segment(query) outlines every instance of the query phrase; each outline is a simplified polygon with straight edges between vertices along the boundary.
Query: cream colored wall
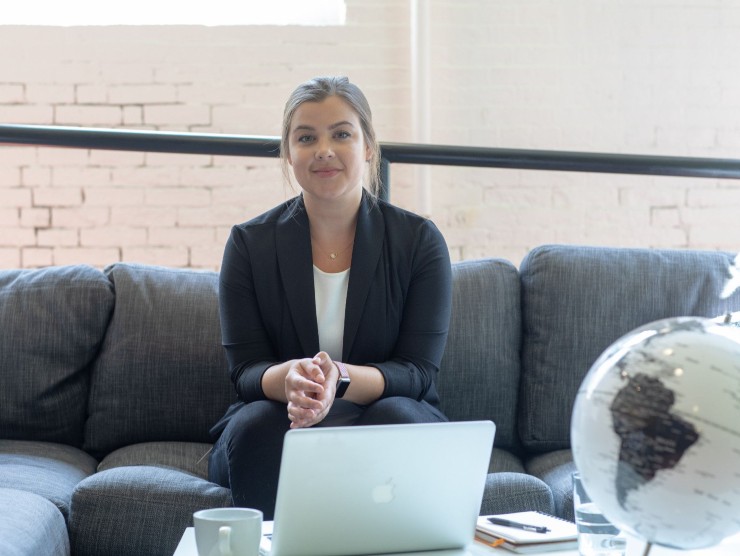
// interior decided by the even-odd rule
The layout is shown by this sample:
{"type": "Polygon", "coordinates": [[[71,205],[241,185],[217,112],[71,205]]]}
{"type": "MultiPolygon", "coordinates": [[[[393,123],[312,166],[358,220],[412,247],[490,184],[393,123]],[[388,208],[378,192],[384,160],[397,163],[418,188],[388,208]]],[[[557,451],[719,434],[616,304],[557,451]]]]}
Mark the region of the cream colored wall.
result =
{"type": "MultiPolygon", "coordinates": [[[[723,0],[430,0],[431,141],[435,143],[481,146],[740,158],[740,61],[740,4],[723,0]]],[[[76,28],[0,27],[0,122],[269,135],[278,135],[283,101],[296,84],[317,74],[346,74],[364,89],[373,107],[380,140],[411,142],[410,9],[407,0],[347,0],[347,24],[342,27],[132,27],[76,28]]],[[[217,269],[228,228],[289,197],[274,160],[0,146],[0,268],[80,263],[102,266],[119,260],[217,269]]],[[[454,260],[493,256],[518,262],[534,246],[547,242],[739,250],[740,181],[432,167],[430,216],[445,234],[454,260]]],[[[418,211],[418,189],[413,167],[392,166],[393,202],[418,211]]]]}

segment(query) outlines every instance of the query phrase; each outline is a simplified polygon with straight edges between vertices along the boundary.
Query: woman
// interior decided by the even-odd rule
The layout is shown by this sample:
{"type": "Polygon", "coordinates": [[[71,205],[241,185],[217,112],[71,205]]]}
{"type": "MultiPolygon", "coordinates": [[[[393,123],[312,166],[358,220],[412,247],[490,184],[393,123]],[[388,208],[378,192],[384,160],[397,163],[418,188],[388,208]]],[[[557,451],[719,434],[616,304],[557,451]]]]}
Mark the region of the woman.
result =
{"type": "Polygon", "coordinates": [[[219,288],[222,339],[239,400],[211,432],[219,437],[210,456],[209,472],[211,480],[231,489],[235,505],[260,508],[269,521],[274,511],[283,437],[288,428],[447,421],[439,406],[435,381],[447,337],[451,300],[451,270],[448,250],[441,234],[430,221],[377,200],[379,153],[368,104],[360,89],[343,77],[316,78],[297,87],[285,106],[281,148],[285,174],[290,166],[303,194],[243,224],[235,226],[225,248],[219,288]],[[366,177],[372,192],[363,188],[366,177]]]}

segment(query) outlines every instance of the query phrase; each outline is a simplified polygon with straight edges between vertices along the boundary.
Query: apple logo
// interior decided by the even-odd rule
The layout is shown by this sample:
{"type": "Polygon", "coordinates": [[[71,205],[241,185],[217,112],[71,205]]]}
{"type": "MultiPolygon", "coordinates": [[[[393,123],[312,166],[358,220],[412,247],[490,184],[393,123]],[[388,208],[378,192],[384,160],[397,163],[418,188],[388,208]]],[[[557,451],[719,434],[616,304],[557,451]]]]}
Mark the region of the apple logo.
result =
{"type": "Polygon", "coordinates": [[[388,479],[385,484],[378,485],[374,487],[372,491],[372,495],[373,501],[377,504],[386,504],[391,502],[395,498],[394,491],[395,486],[393,483],[392,479],[388,479]]]}

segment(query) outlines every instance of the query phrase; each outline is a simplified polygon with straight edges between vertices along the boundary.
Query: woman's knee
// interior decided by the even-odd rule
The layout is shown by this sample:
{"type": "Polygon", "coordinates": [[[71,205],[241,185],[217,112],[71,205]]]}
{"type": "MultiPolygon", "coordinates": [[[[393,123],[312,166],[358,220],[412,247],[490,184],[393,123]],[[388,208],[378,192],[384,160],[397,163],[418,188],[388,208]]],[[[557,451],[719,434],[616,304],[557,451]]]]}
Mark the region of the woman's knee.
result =
{"type": "Polygon", "coordinates": [[[391,397],[381,399],[369,405],[355,424],[361,425],[382,424],[402,424],[447,421],[446,417],[440,411],[429,404],[405,397],[391,397]]]}
{"type": "Polygon", "coordinates": [[[222,433],[215,443],[209,458],[209,479],[218,484],[228,487],[230,482],[230,467],[238,460],[255,450],[255,446],[270,444],[282,441],[282,437],[289,427],[289,422],[285,405],[271,400],[263,400],[244,405],[232,415],[222,433]]]}
{"type": "Polygon", "coordinates": [[[223,432],[214,447],[214,457],[224,459],[227,467],[231,467],[235,462],[256,452],[274,450],[276,445],[281,445],[283,437],[290,425],[285,404],[269,400],[261,400],[246,404],[231,416],[223,432]]]}
{"type": "Polygon", "coordinates": [[[266,433],[279,433],[289,428],[289,421],[285,404],[271,400],[260,400],[246,404],[232,416],[223,433],[229,441],[234,441],[242,437],[249,437],[266,433]]]}

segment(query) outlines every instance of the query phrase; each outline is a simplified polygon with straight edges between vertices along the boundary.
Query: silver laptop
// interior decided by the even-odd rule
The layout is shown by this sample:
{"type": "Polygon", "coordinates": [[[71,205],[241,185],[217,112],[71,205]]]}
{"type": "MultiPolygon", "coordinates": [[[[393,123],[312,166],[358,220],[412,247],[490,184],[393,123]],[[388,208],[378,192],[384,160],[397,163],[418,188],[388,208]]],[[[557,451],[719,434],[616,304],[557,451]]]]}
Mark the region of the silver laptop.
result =
{"type": "Polygon", "coordinates": [[[488,421],[424,424],[314,428],[290,430],[285,436],[271,543],[264,541],[259,553],[273,556],[346,556],[360,554],[378,554],[462,548],[473,541],[493,444],[495,425],[488,421]]]}

